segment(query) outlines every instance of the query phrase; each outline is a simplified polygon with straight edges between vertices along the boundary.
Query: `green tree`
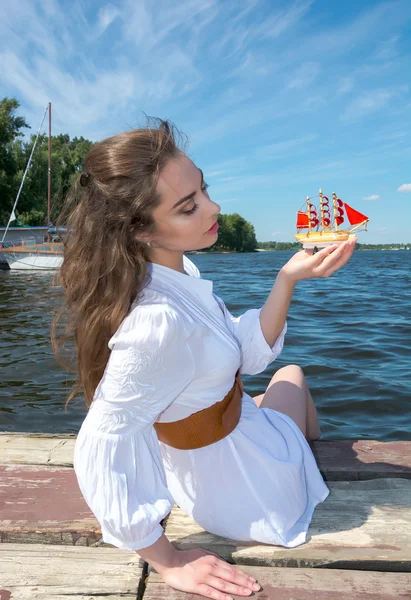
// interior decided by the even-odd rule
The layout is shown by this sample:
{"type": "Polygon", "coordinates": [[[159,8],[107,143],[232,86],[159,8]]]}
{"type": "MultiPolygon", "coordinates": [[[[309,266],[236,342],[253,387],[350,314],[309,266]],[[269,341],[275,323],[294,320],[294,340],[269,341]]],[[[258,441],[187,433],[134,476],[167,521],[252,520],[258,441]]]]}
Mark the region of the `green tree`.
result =
{"type": "MultiPolygon", "coordinates": [[[[13,113],[19,106],[18,100],[5,98],[0,103],[0,223],[6,224],[10,215],[36,136],[32,135],[28,140],[17,139],[21,134],[20,129],[28,126],[22,117],[15,117],[13,113]]],[[[82,168],[85,156],[93,143],[83,137],[70,139],[69,134],[60,134],[51,137],[51,220],[55,221],[60,211],[65,198],[78,173],[82,168]]],[[[24,223],[30,225],[44,225],[47,221],[48,157],[48,136],[44,134],[39,136],[33,158],[22,189],[16,211],[16,215],[24,223]]]]}
{"type": "Polygon", "coordinates": [[[24,118],[14,114],[20,105],[16,99],[12,99],[5,97],[0,102],[0,222],[7,222],[13,206],[14,199],[18,189],[17,180],[19,152],[19,142],[18,137],[23,135],[21,129],[29,127],[24,118]]]}
{"type": "Polygon", "coordinates": [[[253,252],[257,247],[254,226],[237,213],[231,214],[223,214],[219,215],[219,225],[220,223],[219,237],[216,246],[217,247],[222,249],[233,250],[240,252],[253,252]]]}

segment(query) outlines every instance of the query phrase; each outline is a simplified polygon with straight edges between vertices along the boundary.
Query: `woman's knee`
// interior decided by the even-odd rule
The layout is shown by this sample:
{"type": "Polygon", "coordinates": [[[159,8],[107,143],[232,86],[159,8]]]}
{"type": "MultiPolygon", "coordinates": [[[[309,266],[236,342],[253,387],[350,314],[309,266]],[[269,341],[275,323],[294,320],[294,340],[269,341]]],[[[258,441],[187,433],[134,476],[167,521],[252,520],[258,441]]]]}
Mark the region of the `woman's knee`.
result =
{"type": "Polygon", "coordinates": [[[303,370],[299,365],[295,364],[290,364],[280,368],[277,372],[289,372],[287,371],[303,374],[303,370]]]}
{"type": "Polygon", "coordinates": [[[283,367],[278,370],[274,375],[271,380],[270,384],[276,381],[281,380],[286,380],[301,386],[305,381],[305,377],[304,373],[302,369],[299,365],[294,364],[290,364],[283,367]]]}

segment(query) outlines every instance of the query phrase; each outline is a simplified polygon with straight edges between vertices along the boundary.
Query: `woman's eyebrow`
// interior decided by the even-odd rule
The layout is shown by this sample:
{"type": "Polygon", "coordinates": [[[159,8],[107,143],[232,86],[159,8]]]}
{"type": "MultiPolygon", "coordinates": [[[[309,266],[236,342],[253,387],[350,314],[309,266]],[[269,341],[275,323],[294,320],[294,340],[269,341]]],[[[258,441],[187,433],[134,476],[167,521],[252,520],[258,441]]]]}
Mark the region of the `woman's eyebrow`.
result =
{"type": "MultiPolygon", "coordinates": [[[[193,192],[177,201],[177,203],[172,207],[172,211],[173,210],[181,204],[187,201],[192,199],[196,193],[196,191],[193,192]]],[[[203,181],[204,179],[203,173],[201,169],[198,169],[201,175],[201,179],[200,186],[203,181]]]]}

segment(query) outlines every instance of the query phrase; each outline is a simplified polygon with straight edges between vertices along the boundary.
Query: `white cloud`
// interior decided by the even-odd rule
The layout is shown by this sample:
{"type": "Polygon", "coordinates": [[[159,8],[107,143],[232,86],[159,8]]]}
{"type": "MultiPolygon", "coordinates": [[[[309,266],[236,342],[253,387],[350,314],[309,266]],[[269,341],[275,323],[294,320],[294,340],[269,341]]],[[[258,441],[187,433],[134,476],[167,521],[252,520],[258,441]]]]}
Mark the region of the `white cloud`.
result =
{"type": "Polygon", "coordinates": [[[379,200],[380,198],[380,196],[378,195],[369,195],[371,196],[364,197],[363,200],[379,200]]]}
{"type": "Polygon", "coordinates": [[[349,103],[342,115],[340,117],[341,120],[351,121],[365,117],[372,113],[382,109],[391,99],[408,90],[407,86],[400,86],[396,88],[383,88],[370,91],[362,92],[356,99],[349,103]]]}
{"type": "Polygon", "coordinates": [[[269,16],[257,16],[259,11],[252,12],[257,6],[259,0],[251,0],[246,8],[235,15],[239,7],[234,3],[234,14],[227,14],[227,8],[232,3],[222,2],[220,6],[225,8],[225,14],[218,15],[225,25],[224,34],[211,48],[212,57],[232,58],[236,54],[243,55],[253,42],[265,39],[275,39],[284,34],[296,26],[299,22],[308,12],[313,4],[313,0],[298,0],[286,3],[284,9],[276,10],[271,10],[269,16]]]}
{"type": "MultiPolygon", "coordinates": [[[[0,62],[1,84],[7,94],[18,98],[27,121],[35,127],[49,99],[53,104],[53,132],[62,131],[97,139],[140,124],[143,112],[171,118],[189,134],[190,151],[238,133],[240,126],[247,143],[233,149],[247,154],[228,168],[227,176],[250,170],[250,162],[284,155],[321,154],[328,142],[309,146],[318,137],[309,135],[317,125],[316,116],[325,124],[338,118],[341,104],[332,102],[332,92],[341,94],[340,101],[354,88],[356,92],[346,110],[345,119],[349,120],[391,104],[390,96],[400,88],[373,82],[381,95],[359,96],[361,80],[350,68],[351,52],[368,48],[382,60],[389,58],[399,44],[394,29],[400,16],[382,1],[370,10],[358,9],[357,15],[338,23],[331,29],[322,21],[314,31],[311,17],[317,18],[314,0],[296,0],[274,3],[257,0],[243,0],[240,5],[222,0],[181,0],[178,4],[164,0],[105,0],[89,10],[84,0],[75,0],[68,8],[57,0],[1,0],[0,5],[0,62]],[[327,81],[327,93],[322,82],[327,81]]],[[[211,172],[224,169],[217,163],[211,172]]]]}
{"type": "Polygon", "coordinates": [[[222,205],[234,202],[238,202],[238,198],[224,198],[222,199],[218,199],[218,204],[222,205]]]}
{"type": "Polygon", "coordinates": [[[352,20],[337,20],[332,28],[327,27],[319,31],[311,27],[312,35],[302,36],[292,48],[287,50],[287,57],[298,59],[309,56],[316,57],[320,60],[328,60],[332,57],[348,56],[362,47],[366,47],[375,40],[377,35],[385,35],[384,30],[387,28],[391,29],[404,23],[404,20],[409,18],[410,10],[409,4],[403,3],[400,10],[393,10],[393,5],[389,2],[374,3],[369,10],[360,10],[352,20]]]}
{"type": "Polygon", "coordinates": [[[399,54],[398,45],[399,36],[394,36],[390,38],[379,44],[377,53],[374,58],[377,60],[390,60],[399,54]]]}
{"type": "Polygon", "coordinates": [[[291,79],[288,84],[288,89],[297,89],[304,88],[310,85],[317,77],[320,71],[320,66],[318,62],[306,62],[301,65],[294,73],[291,79]]]}
{"type": "Polygon", "coordinates": [[[350,77],[342,77],[339,82],[339,85],[337,89],[337,94],[340,95],[350,92],[353,89],[354,85],[354,80],[350,77]]]}
{"type": "MultiPolygon", "coordinates": [[[[0,3],[0,38],[3,43],[0,52],[0,64],[1,82],[10,95],[18,98],[23,106],[27,122],[35,126],[49,100],[53,103],[53,133],[59,131],[90,137],[92,132],[100,131],[102,136],[114,134],[119,127],[126,129],[135,126],[144,120],[142,111],[148,104],[152,107],[147,114],[156,114],[158,104],[179,100],[200,83],[202,77],[186,47],[162,38],[178,27],[185,25],[184,15],[176,9],[153,11],[146,17],[151,28],[144,30],[145,20],[134,31],[134,40],[128,39],[131,23],[137,21],[137,8],[132,15],[126,9],[128,0],[119,8],[109,3],[86,18],[82,3],[74,3],[68,14],[53,0],[48,0],[42,4],[32,3],[27,0],[17,3],[5,0],[6,5],[0,3]],[[102,60],[93,50],[97,39],[115,19],[118,23],[119,37],[114,40],[110,60],[102,60]],[[142,37],[138,53],[135,53],[135,40],[142,37]],[[50,22],[46,28],[43,21],[46,11],[50,22]],[[73,69],[67,67],[68,62],[76,63],[73,69]],[[164,22],[168,14],[167,28],[164,22]]],[[[198,18],[198,11],[210,5],[213,0],[187,1],[184,6],[190,14],[186,18],[198,18]]],[[[143,8],[150,3],[138,2],[143,8]]]]}
{"type": "Polygon", "coordinates": [[[107,29],[116,17],[120,15],[120,11],[116,7],[111,4],[107,4],[99,10],[97,19],[98,19],[97,25],[97,29],[100,35],[102,33],[107,29]]]}
{"type": "Polygon", "coordinates": [[[407,183],[409,184],[403,184],[396,190],[399,192],[407,193],[411,193],[411,183],[407,183]]]}
{"type": "Polygon", "coordinates": [[[313,134],[302,137],[290,139],[260,147],[257,152],[258,156],[269,156],[270,158],[274,155],[281,155],[285,153],[290,150],[297,148],[304,150],[308,150],[307,145],[317,139],[319,135],[313,134]]]}

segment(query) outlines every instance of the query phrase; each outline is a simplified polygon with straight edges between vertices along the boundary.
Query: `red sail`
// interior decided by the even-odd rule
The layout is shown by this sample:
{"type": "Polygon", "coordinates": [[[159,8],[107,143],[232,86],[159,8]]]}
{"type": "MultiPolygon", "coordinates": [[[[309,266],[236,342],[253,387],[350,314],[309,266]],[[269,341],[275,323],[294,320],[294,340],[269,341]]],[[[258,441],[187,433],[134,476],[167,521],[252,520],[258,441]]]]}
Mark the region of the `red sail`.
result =
{"type": "Polygon", "coordinates": [[[345,208],[348,219],[351,225],[356,225],[368,220],[368,217],[359,212],[352,208],[346,203],[344,203],[345,208]]]}
{"type": "Polygon", "coordinates": [[[304,228],[308,228],[309,226],[308,214],[304,212],[300,211],[298,211],[297,216],[297,228],[300,229],[304,228]]]}

